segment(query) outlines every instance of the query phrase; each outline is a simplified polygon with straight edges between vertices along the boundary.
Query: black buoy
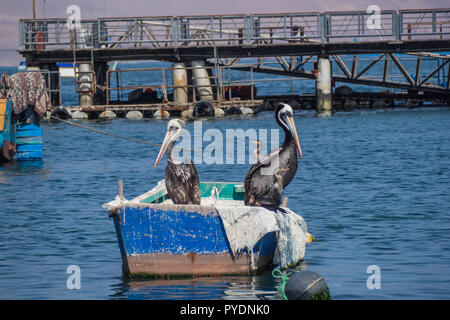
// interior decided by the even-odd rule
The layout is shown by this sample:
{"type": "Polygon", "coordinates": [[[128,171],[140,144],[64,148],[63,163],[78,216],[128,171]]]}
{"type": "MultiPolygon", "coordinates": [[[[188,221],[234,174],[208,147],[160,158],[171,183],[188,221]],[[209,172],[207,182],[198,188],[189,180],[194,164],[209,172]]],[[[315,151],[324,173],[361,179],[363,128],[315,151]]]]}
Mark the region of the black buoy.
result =
{"type": "Polygon", "coordinates": [[[331,300],[329,289],[324,279],[318,274],[308,270],[304,271],[294,272],[289,274],[289,277],[286,283],[284,290],[285,295],[288,300],[331,300]]]}
{"type": "Polygon", "coordinates": [[[215,115],[215,111],[213,106],[210,102],[204,101],[200,101],[195,104],[193,110],[193,116],[196,117],[214,117],[215,115]]]}
{"type": "Polygon", "coordinates": [[[242,112],[240,108],[233,106],[229,107],[225,110],[226,111],[224,112],[228,115],[238,114],[242,114],[242,112]]]}
{"type": "Polygon", "coordinates": [[[55,117],[61,119],[66,120],[71,118],[71,113],[66,108],[62,107],[57,107],[52,111],[50,115],[51,117],[55,117]]]}
{"type": "Polygon", "coordinates": [[[128,96],[128,100],[130,103],[133,102],[135,103],[139,102],[139,101],[143,95],[143,89],[136,89],[130,92],[129,92],[128,96]]]}
{"type": "Polygon", "coordinates": [[[344,85],[344,86],[337,87],[334,92],[335,94],[344,96],[348,96],[352,95],[353,91],[350,87],[344,85]]]}

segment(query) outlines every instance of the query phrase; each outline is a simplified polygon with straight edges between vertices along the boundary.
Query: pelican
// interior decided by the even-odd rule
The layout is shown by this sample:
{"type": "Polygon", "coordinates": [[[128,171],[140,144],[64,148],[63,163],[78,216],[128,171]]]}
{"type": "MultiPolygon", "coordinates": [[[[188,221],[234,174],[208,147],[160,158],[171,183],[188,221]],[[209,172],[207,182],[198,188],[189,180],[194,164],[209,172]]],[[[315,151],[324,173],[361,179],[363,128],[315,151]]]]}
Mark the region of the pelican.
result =
{"type": "MultiPolygon", "coordinates": [[[[289,184],[295,175],[298,167],[297,152],[302,159],[302,153],[298,136],[293,117],[293,110],[288,104],[280,103],[276,109],[275,118],[278,124],[283,130],[285,134],[285,138],[282,146],[264,157],[260,157],[256,164],[252,165],[245,179],[244,185],[245,189],[244,203],[251,206],[266,205],[269,193],[273,187],[277,182],[277,174],[281,174],[281,181],[283,190],[289,184]],[[261,202],[262,198],[266,200],[261,202]]],[[[273,205],[277,203],[276,197],[272,199],[273,205]]]]}
{"type": "Polygon", "coordinates": [[[188,159],[186,164],[172,158],[172,150],[175,143],[178,139],[182,132],[185,124],[183,120],[176,119],[169,121],[166,134],[154,166],[156,168],[167,148],[167,165],[165,169],[165,183],[167,191],[174,204],[200,204],[200,185],[197,171],[194,165],[188,159]]]}

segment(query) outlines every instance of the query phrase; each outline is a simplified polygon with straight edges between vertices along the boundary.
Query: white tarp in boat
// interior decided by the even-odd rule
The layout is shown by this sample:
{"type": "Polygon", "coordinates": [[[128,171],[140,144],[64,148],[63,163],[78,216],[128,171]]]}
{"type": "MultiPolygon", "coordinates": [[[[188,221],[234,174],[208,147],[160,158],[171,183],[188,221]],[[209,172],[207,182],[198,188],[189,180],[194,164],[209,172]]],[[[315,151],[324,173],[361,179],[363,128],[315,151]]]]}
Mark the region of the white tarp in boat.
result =
{"type": "Polygon", "coordinates": [[[226,205],[216,204],[215,207],[223,222],[226,234],[232,251],[235,256],[244,250],[251,252],[255,244],[266,234],[272,232],[277,232],[277,245],[273,263],[283,268],[296,263],[303,259],[305,252],[305,247],[307,239],[307,225],[303,218],[287,208],[283,208],[283,210],[271,211],[261,207],[252,207],[240,205],[226,205]]]}

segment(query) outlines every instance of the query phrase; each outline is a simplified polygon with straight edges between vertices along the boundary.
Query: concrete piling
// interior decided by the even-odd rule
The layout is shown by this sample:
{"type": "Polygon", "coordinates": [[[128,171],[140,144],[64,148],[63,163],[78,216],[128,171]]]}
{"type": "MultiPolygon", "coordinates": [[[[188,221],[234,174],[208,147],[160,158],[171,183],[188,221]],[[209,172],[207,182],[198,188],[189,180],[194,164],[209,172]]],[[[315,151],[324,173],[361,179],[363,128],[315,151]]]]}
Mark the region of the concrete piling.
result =
{"type": "Polygon", "coordinates": [[[332,77],[331,72],[331,63],[328,57],[318,57],[318,71],[316,81],[316,110],[318,116],[332,116],[332,100],[331,81],[332,77]]]}

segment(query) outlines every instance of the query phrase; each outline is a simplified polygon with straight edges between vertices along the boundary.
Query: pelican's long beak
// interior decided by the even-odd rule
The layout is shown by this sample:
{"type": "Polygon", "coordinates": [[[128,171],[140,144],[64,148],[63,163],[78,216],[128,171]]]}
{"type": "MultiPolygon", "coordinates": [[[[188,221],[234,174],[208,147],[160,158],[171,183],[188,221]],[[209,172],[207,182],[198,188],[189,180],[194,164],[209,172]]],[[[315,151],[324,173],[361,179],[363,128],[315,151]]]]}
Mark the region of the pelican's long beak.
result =
{"type": "Polygon", "coordinates": [[[174,131],[169,130],[166,134],[163,142],[161,147],[156,161],[154,165],[155,169],[163,156],[166,149],[170,142],[172,137],[173,137],[174,131]]]}
{"type": "Polygon", "coordinates": [[[294,138],[296,145],[300,158],[302,158],[302,151],[301,149],[299,140],[296,128],[293,117],[288,116],[287,118],[289,125],[291,129],[292,134],[294,138]]]}

